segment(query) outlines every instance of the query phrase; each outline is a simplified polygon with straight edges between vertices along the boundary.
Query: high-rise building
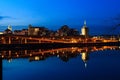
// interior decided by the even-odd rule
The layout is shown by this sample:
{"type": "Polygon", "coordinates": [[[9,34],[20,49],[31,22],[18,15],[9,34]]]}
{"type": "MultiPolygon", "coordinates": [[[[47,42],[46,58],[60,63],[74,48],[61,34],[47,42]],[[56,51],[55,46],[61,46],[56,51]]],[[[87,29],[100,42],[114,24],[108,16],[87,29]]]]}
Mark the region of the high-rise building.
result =
{"type": "Polygon", "coordinates": [[[89,35],[89,30],[87,26],[86,25],[86,21],[84,21],[84,25],[81,29],[81,35],[85,36],[86,37],[90,36],[89,35]]]}

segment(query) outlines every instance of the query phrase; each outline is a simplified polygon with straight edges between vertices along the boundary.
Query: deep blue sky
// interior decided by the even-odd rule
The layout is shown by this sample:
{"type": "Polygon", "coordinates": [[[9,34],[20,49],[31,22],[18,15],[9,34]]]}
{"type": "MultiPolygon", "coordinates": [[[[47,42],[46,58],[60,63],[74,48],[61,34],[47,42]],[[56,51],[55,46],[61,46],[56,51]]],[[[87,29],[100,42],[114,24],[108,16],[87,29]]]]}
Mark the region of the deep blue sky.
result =
{"type": "MultiPolygon", "coordinates": [[[[108,32],[115,26],[120,23],[120,0],[0,0],[0,28],[2,31],[3,27],[1,26],[13,25],[11,26],[27,26],[30,24],[34,25],[35,26],[46,26],[47,28],[55,30],[61,28],[59,27],[66,24],[72,28],[80,29],[82,26],[85,19],[87,21],[87,25],[90,29],[92,34],[93,33],[106,33],[108,30],[108,32]]],[[[24,27],[14,27],[14,29],[19,29],[24,28],[24,27]]],[[[26,28],[28,27],[25,27],[26,28]]]]}

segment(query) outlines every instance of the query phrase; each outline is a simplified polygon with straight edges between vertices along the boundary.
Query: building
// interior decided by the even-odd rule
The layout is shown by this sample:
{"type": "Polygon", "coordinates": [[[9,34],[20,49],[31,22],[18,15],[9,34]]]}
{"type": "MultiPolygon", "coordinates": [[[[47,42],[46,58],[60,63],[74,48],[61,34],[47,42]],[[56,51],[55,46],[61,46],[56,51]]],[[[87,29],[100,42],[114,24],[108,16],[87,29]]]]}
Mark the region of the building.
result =
{"type": "Polygon", "coordinates": [[[28,29],[23,29],[21,30],[16,30],[14,31],[14,35],[27,35],[28,33],[28,29]]]}
{"type": "Polygon", "coordinates": [[[68,36],[79,36],[79,31],[76,29],[70,29],[68,33],[68,36]]]}
{"type": "Polygon", "coordinates": [[[81,35],[84,35],[85,37],[89,37],[89,30],[87,26],[86,25],[86,21],[84,21],[84,25],[81,29],[81,35]]]}
{"type": "Polygon", "coordinates": [[[0,31],[0,35],[4,34],[2,33],[4,32],[0,31]]]}
{"type": "Polygon", "coordinates": [[[12,27],[9,25],[7,29],[2,33],[4,34],[12,34],[12,27]]]}
{"type": "Polygon", "coordinates": [[[48,36],[50,31],[46,28],[44,27],[32,27],[30,24],[28,30],[28,35],[31,36],[48,36]]]}
{"type": "Polygon", "coordinates": [[[61,26],[61,28],[56,32],[60,35],[58,36],[68,36],[68,33],[70,29],[69,26],[65,25],[61,26]]]}
{"type": "Polygon", "coordinates": [[[62,26],[61,27],[58,31],[57,29],[57,36],[78,36],[79,34],[79,32],[75,29],[68,27],[70,26],[64,25],[62,26]]]}
{"type": "Polygon", "coordinates": [[[12,31],[12,26],[10,25],[8,25],[8,29],[12,31]]]}
{"type": "Polygon", "coordinates": [[[39,27],[33,27],[29,26],[28,31],[28,35],[35,36],[39,34],[39,27]]]}

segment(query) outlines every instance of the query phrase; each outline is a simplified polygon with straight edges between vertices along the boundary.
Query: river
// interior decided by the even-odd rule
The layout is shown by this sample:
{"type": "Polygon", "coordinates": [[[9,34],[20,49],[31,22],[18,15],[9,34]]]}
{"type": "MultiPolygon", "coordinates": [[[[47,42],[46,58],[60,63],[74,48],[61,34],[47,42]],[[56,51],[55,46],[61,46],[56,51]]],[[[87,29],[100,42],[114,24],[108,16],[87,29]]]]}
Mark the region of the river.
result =
{"type": "Polygon", "coordinates": [[[0,52],[2,56],[2,80],[120,80],[120,47],[118,46],[100,46],[98,47],[94,46],[92,47],[75,47],[51,49],[37,49],[31,50],[33,49],[25,50],[12,50],[0,51],[0,52]]]}

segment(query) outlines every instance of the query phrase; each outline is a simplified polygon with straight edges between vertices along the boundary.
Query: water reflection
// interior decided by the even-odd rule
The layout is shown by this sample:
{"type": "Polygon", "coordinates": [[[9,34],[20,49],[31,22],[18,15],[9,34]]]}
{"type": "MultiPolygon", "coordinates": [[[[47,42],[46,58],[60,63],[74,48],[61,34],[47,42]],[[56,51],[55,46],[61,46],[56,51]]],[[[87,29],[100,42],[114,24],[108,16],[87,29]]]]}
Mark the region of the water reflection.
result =
{"type": "Polygon", "coordinates": [[[97,47],[99,46],[96,46],[92,47],[79,47],[81,48],[77,47],[66,48],[52,49],[44,49],[28,50],[14,50],[0,51],[0,55],[2,56],[2,59],[7,59],[10,63],[13,59],[22,58],[28,58],[30,62],[33,61],[38,61],[47,59],[48,57],[52,57],[54,56],[59,58],[63,61],[65,62],[69,61],[69,59],[76,57],[80,55],[81,55],[81,58],[85,64],[85,68],[87,66],[87,62],[89,59],[90,52],[91,53],[96,51],[100,51],[109,50],[107,49],[112,50],[119,50],[120,48],[119,46],[101,46],[97,47]]]}
{"type": "Polygon", "coordinates": [[[120,76],[119,78],[120,72],[120,51],[120,47],[118,46],[94,46],[92,47],[75,47],[67,48],[49,49],[43,49],[25,50],[8,50],[0,51],[0,56],[2,56],[3,62],[3,80],[120,80],[120,76]],[[9,64],[8,65],[8,60],[11,63],[9,64]]]}

